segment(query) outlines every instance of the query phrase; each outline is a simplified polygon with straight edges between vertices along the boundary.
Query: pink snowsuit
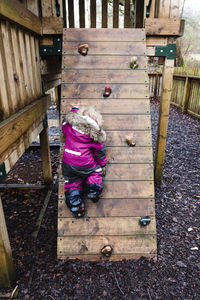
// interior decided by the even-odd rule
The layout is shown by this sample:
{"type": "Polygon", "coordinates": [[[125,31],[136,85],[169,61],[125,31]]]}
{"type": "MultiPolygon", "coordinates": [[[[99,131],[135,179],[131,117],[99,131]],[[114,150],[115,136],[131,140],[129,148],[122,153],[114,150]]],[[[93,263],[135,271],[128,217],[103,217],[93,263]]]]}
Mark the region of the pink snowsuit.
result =
{"type": "Polygon", "coordinates": [[[106,165],[106,148],[104,143],[106,136],[104,131],[100,129],[98,125],[94,120],[89,117],[79,115],[76,108],[73,108],[71,112],[66,115],[66,119],[62,126],[62,130],[65,136],[65,145],[63,155],[62,166],[62,170],[65,181],[65,186],[64,184],[65,191],[73,190],[77,190],[82,191],[82,187],[84,180],[86,185],[98,185],[99,190],[103,189],[102,188],[102,169],[101,167],[106,165]]]}

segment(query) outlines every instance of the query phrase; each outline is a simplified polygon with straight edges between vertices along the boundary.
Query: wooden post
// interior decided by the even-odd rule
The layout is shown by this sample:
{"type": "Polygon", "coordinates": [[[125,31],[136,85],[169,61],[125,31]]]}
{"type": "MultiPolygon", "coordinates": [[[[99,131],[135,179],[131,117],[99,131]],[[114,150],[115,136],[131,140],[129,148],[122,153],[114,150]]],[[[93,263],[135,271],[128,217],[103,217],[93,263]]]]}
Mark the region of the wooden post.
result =
{"type": "Polygon", "coordinates": [[[15,277],[15,270],[13,262],[11,249],[8,235],[5,220],[2,203],[1,200],[1,196],[0,198],[0,286],[7,287],[11,287],[14,281],[15,277]]]}
{"type": "Polygon", "coordinates": [[[187,113],[188,104],[190,95],[191,82],[189,78],[187,76],[186,79],[184,88],[184,92],[182,104],[182,111],[183,113],[187,113]]]}
{"type": "Polygon", "coordinates": [[[39,136],[40,136],[40,145],[42,161],[42,166],[44,181],[48,184],[52,182],[52,171],[51,164],[50,151],[48,133],[48,127],[45,126],[45,127],[41,132],[39,136]]]}
{"type": "Polygon", "coordinates": [[[163,168],[164,160],[165,149],[167,133],[168,120],[169,116],[170,101],[172,88],[173,79],[174,61],[174,60],[169,59],[165,58],[164,63],[163,75],[162,84],[162,90],[160,107],[159,120],[158,130],[157,141],[156,149],[155,164],[155,181],[158,185],[161,181],[163,168]]]}
{"type": "Polygon", "coordinates": [[[158,81],[158,78],[159,76],[157,71],[156,73],[154,85],[154,99],[158,98],[157,97],[158,81]]]}

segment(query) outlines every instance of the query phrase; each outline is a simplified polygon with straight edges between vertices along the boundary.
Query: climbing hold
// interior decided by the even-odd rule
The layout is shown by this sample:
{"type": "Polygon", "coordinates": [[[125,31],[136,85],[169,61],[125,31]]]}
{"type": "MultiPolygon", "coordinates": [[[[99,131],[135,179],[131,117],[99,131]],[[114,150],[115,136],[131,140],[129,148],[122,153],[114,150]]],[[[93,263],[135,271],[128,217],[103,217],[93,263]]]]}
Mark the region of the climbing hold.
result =
{"type": "Polygon", "coordinates": [[[146,226],[150,224],[151,220],[147,215],[146,217],[142,217],[139,222],[141,226],[146,226]]]}
{"type": "Polygon", "coordinates": [[[83,44],[78,47],[78,52],[82,55],[84,56],[87,55],[88,49],[88,44],[83,44]]]}
{"type": "Polygon", "coordinates": [[[111,256],[113,248],[112,250],[112,247],[109,245],[104,246],[101,250],[101,252],[104,256],[109,257],[111,256]]]}
{"type": "Polygon", "coordinates": [[[135,69],[138,68],[137,59],[136,55],[135,57],[134,55],[131,59],[130,63],[130,67],[131,69],[135,69]]]}
{"type": "Polygon", "coordinates": [[[132,147],[134,147],[136,144],[137,143],[133,141],[133,137],[131,136],[127,136],[126,139],[127,144],[132,147]]]}
{"type": "Polygon", "coordinates": [[[103,96],[105,97],[109,97],[112,92],[111,88],[108,84],[107,86],[106,84],[103,96]]]}

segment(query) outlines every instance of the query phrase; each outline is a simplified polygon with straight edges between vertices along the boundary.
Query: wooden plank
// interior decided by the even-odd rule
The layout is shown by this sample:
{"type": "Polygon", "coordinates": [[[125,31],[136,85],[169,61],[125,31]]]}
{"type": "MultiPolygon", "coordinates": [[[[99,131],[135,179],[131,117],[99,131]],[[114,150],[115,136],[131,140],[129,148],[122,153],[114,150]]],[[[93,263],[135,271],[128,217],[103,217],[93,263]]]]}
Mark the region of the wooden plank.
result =
{"type": "Polygon", "coordinates": [[[25,44],[26,54],[27,64],[28,76],[30,83],[30,89],[31,99],[33,99],[37,97],[34,84],[33,69],[31,53],[30,36],[28,33],[25,33],[25,44]]]}
{"type": "MultiPolygon", "coordinates": [[[[149,181],[105,181],[104,185],[104,189],[101,197],[107,199],[114,199],[112,198],[121,199],[134,198],[138,199],[143,198],[153,198],[154,196],[154,189],[153,182],[149,181]]],[[[64,196],[64,185],[60,183],[59,186],[59,194],[60,196],[64,196]]]]}
{"type": "Polygon", "coordinates": [[[73,236],[104,236],[106,232],[106,236],[116,236],[120,235],[127,236],[132,235],[151,234],[155,234],[155,217],[151,218],[150,224],[146,227],[142,227],[139,223],[140,218],[136,217],[112,217],[100,218],[84,218],[79,220],[72,218],[58,218],[58,237],[73,236]]]}
{"type": "Polygon", "coordinates": [[[116,83],[140,83],[138,84],[147,83],[148,81],[148,76],[147,71],[141,70],[135,70],[131,69],[127,70],[98,70],[98,72],[95,72],[95,76],[93,76],[94,72],[95,71],[87,70],[68,70],[66,68],[62,74],[62,83],[103,83],[107,84],[116,83]],[[145,77],[144,75],[146,75],[146,79],[145,77]]]}
{"type": "Polygon", "coordinates": [[[13,263],[12,255],[8,234],[2,205],[1,196],[0,198],[0,285],[4,287],[8,287],[11,288],[15,278],[15,269],[13,263]]]}
{"type": "Polygon", "coordinates": [[[130,26],[130,0],[125,0],[124,3],[125,3],[124,14],[124,28],[129,28],[130,26]]]}
{"type": "Polygon", "coordinates": [[[1,0],[0,3],[0,15],[34,32],[40,35],[42,34],[42,30],[41,23],[40,19],[27,9],[25,8],[23,4],[16,0],[1,0]]]}
{"type": "Polygon", "coordinates": [[[96,28],[96,0],[90,0],[90,12],[91,24],[91,28],[96,28]]]}
{"type": "Polygon", "coordinates": [[[27,9],[33,13],[34,15],[39,16],[39,9],[38,4],[39,4],[37,0],[28,0],[27,3],[27,9]]]}
{"type": "Polygon", "coordinates": [[[2,153],[21,136],[35,121],[38,118],[45,112],[48,106],[48,104],[49,96],[44,96],[24,108],[24,109],[13,115],[9,118],[4,121],[0,124],[0,129],[1,133],[0,140],[0,153],[2,153]]]}
{"type": "Polygon", "coordinates": [[[42,33],[45,34],[62,34],[63,32],[63,18],[61,17],[43,17],[42,20],[42,33]]]}
{"type": "Polygon", "coordinates": [[[135,4],[136,6],[135,5],[136,17],[136,28],[141,28],[143,27],[144,17],[144,1],[138,0],[136,0],[135,4]]]}
{"type": "Polygon", "coordinates": [[[145,20],[145,23],[146,35],[158,35],[165,36],[163,35],[172,36],[178,36],[182,34],[181,31],[181,22],[179,19],[171,18],[170,19],[162,18],[157,19],[151,18],[149,18],[145,20]]]}
{"type": "Polygon", "coordinates": [[[72,0],[68,0],[68,10],[69,22],[69,26],[70,28],[74,28],[74,1],[72,0]]]}
{"type": "Polygon", "coordinates": [[[164,65],[162,81],[162,93],[160,106],[159,121],[158,132],[156,148],[155,165],[155,177],[156,183],[160,183],[161,181],[162,174],[164,161],[165,149],[167,133],[167,130],[169,114],[170,101],[172,88],[173,76],[174,64],[174,60],[170,60],[166,58],[165,57],[164,65]]]}
{"type": "Polygon", "coordinates": [[[79,0],[79,16],[80,24],[80,28],[85,28],[85,2],[81,0],[79,0]]]}
{"type": "Polygon", "coordinates": [[[40,136],[40,145],[42,162],[42,166],[44,182],[49,185],[52,181],[52,174],[51,161],[50,152],[49,141],[48,132],[48,128],[45,128],[41,131],[40,136]]]}
{"type": "MultiPolygon", "coordinates": [[[[134,147],[151,147],[152,145],[152,140],[151,131],[149,130],[136,131],[134,130],[127,130],[127,129],[123,131],[112,131],[106,130],[106,134],[107,136],[106,141],[106,145],[109,146],[119,146],[117,147],[127,146],[127,142],[125,140],[127,135],[130,136],[132,136],[134,141],[136,142],[136,146],[134,147]]],[[[65,142],[64,134],[61,133],[60,140],[61,138],[61,145],[64,146],[64,140],[65,142]]]]}
{"type": "MultiPolygon", "coordinates": [[[[89,55],[140,55],[144,55],[146,54],[145,49],[146,49],[145,44],[144,42],[128,42],[124,43],[120,42],[106,42],[106,46],[104,42],[98,42],[100,41],[96,42],[88,42],[89,52],[88,50],[89,55]]],[[[63,45],[63,54],[70,55],[76,55],[74,54],[81,55],[79,54],[78,53],[78,45],[81,43],[73,42],[64,42],[63,45]]]]}
{"type": "Polygon", "coordinates": [[[13,57],[11,51],[11,42],[9,34],[10,27],[9,29],[9,24],[6,20],[6,22],[1,21],[0,31],[0,35],[1,53],[3,65],[3,69],[6,82],[7,96],[8,96],[7,100],[9,104],[10,108],[10,112],[13,113],[18,110],[18,101],[16,93],[16,87],[13,74],[14,74],[13,65],[12,61],[13,57]]]}
{"type": "Polygon", "coordinates": [[[154,36],[155,37],[149,36],[147,36],[146,43],[147,47],[156,46],[167,46],[168,44],[168,39],[167,37],[163,37],[163,38],[159,36],[158,37],[154,36]]]}
{"type": "MultiPolygon", "coordinates": [[[[94,98],[105,99],[103,95],[105,88],[105,84],[63,84],[62,87],[62,98],[87,98],[89,99],[94,98]]],[[[137,99],[148,98],[148,86],[144,85],[128,84],[112,84],[111,86],[112,92],[110,96],[109,95],[109,99],[124,98],[137,99]]]]}
{"type": "Polygon", "coordinates": [[[35,71],[36,80],[37,90],[38,96],[42,95],[43,91],[42,93],[42,88],[41,71],[41,62],[39,52],[39,41],[37,37],[35,37],[34,40],[33,46],[35,49],[34,48],[35,53],[35,57],[34,58],[36,66],[34,67],[36,68],[35,71]]]}
{"type": "Polygon", "coordinates": [[[180,4],[180,0],[171,0],[170,7],[170,18],[178,18],[179,16],[179,10],[180,4]]]}
{"type": "Polygon", "coordinates": [[[53,13],[52,10],[52,1],[50,0],[51,1],[47,0],[41,0],[42,16],[43,17],[51,17],[53,13]]]}
{"type": "MultiPolygon", "coordinates": [[[[103,116],[104,122],[104,126],[103,126],[105,130],[114,130],[114,131],[118,130],[124,131],[124,129],[127,133],[127,130],[150,130],[151,125],[150,121],[150,116],[148,115],[105,115],[103,116]]],[[[65,115],[62,115],[62,119],[64,116],[65,115]]]]}
{"type": "Polygon", "coordinates": [[[119,26],[119,0],[113,0],[113,28],[118,28],[119,26]]]}
{"type": "Polygon", "coordinates": [[[105,245],[112,245],[113,249],[113,254],[124,255],[122,254],[145,253],[156,253],[156,239],[154,235],[134,235],[136,236],[130,235],[132,236],[96,236],[98,237],[93,236],[79,237],[59,237],[58,248],[58,253],[60,256],[63,252],[67,256],[80,254],[81,255],[97,255],[100,251],[105,245]]]}
{"type": "Polygon", "coordinates": [[[97,99],[68,99],[60,101],[62,102],[61,114],[67,113],[65,112],[70,111],[73,106],[93,106],[102,113],[105,114],[110,114],[111,111],[114,114],[145,114],[150,113],[150,107],[149,100],[147,99],[138,100],[128,99],[119,100],[117,99],[107,99],[103,100],[97,99]]]}
{"type": "MultiPolygon", "coordinates": [[[[137,181],[145,180],[143,181],[153,180],[153,165],[151,164],[127,164],[123,163],[123,165],[119,164],[108,164],[106,170],[106,176],[103,181],[107,181],[111,180],[113,181],[124,180],[133,180],[137,181]]],[[[58,180],[64,182],[64,178],[61,174],[58,180]]]]}
{"type": "Polygon", "coordinates": [[[171,0],[162,0],[161,2],[160,0],[159,11],[159,16],[157,17],[162,18],[169,18],[170,16],[170,6],[171,0]]]}
{"type": "MultiPolygon", "coordinates": [[[[87,70],[93,69],[97,70],[101,69],[112,70],[128,70],[130,69],[130,65],[131,57],[133,56],[113,56],[111,57],[107,56],[106,59],[106,65],[105,62],[105,57],[103,56],[87,56],[83,57],[79,55],[74,55],[66,56],[67,55],[63,56],[63,68],[76,69],[80,70],[83,69],[89,69],[87,70]]],[[[145,69],[147,68],[147,58],[144,56],[138,56],[138,69],[134,70],[145,69]]],[[[155,55],[155,50],[154,53],[155,55]]]]}
{"type": "Polygon", "coordinates": [[[107,24],[108,12],[108,0],[102,0],[102,28],[107,28],[107,24]]]}
{"type": "Polygon", "coordinates": [[[118,41],[124,42],[133,41],[131,42],[144,41],[145,39],[145,30],[143,29],[134,29],[134,30],[130,28],[123,29],[125,28],[119,28],[114,30],[109,28],[104,29],[102,28],[93,28],[88,30],[87,28],[75,29],[66,28],[62,30],[64,35],[63,38],[64,42],[69,41],[73,42],[74,41],[79,42],[83,41],[87,42],[91,41],[93,42],[102,41],[106,41],[108,42],[113,41],[120,42],[118,41]]]}
{"type": "Polygon", "coordinates": [[[67,260],[71,259],[73,260],[77,259],[88,262],[99,261],[114,261],[133,260],[138,260],[142,257],[145,257],[152,258],[156,257],[156,253],[153,254],[149,253],[142,253],[138,254],[136,253],[131,255],[127,254],[119,255],[113,255],[109,258],[101,256],[100,254],[94,255],[60,255],[58,252],[57,257],[58,259],[63,260],[67,260]]]}
{"type": "MultiPolygon", "coordinates": [[[[120,217],[118,216],[125,217],[132,217],[151,216],[155,216],[155,206],[154,199],[125,199],[127,198],[119,199],[107,199],[101,198],[98,203],[94,203],[86,198],[87,217],[120,217]]],[[[72,215],[70,211],[66,205],[65,200],[60,197],[58,204],[58,217],[71,217],[72,215]]]]}

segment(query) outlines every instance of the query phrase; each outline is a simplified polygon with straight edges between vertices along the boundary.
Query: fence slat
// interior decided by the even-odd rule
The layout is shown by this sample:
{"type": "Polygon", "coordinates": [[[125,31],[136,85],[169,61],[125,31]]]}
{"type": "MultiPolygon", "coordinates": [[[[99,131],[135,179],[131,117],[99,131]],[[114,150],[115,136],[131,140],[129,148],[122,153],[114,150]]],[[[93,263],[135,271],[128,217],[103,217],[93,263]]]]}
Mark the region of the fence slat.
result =
{"type": "Polygon", "coordinates": [[[79,0],[79,14],[80,24],[80,28],[85,28],[85,4],[84,0],[79,0]]]}
{"type": "Polygon", "coordinates": [[[96,0],[91,0],[90,4],[90,8],[91,24],[91,28],[96,28],[96,0]]]}
{"type": "Polygon", "coordinates": [[[106,0],[102,0],[102,28],[107,28],[107,18],[108,12],[107,14],[108,8],[108,1],[106,0]]]}
{"type": "Polygon", "coordinates": [[[74,28],[74,1],[72,0],[68,0],[68,8],[69,22],[69,26],[70,28],[74,28]]]}
{"type": "Polygon", "coordinates": [[[125,4],[124,15],[124,28],[129,28],[130,26],[130,0],[125,0],[125,4]]]}
{"type": "Polygon", "coordinates": [[[119,0],[113,0],[113,28],[118,28],[119,26],[119,0]]]}

